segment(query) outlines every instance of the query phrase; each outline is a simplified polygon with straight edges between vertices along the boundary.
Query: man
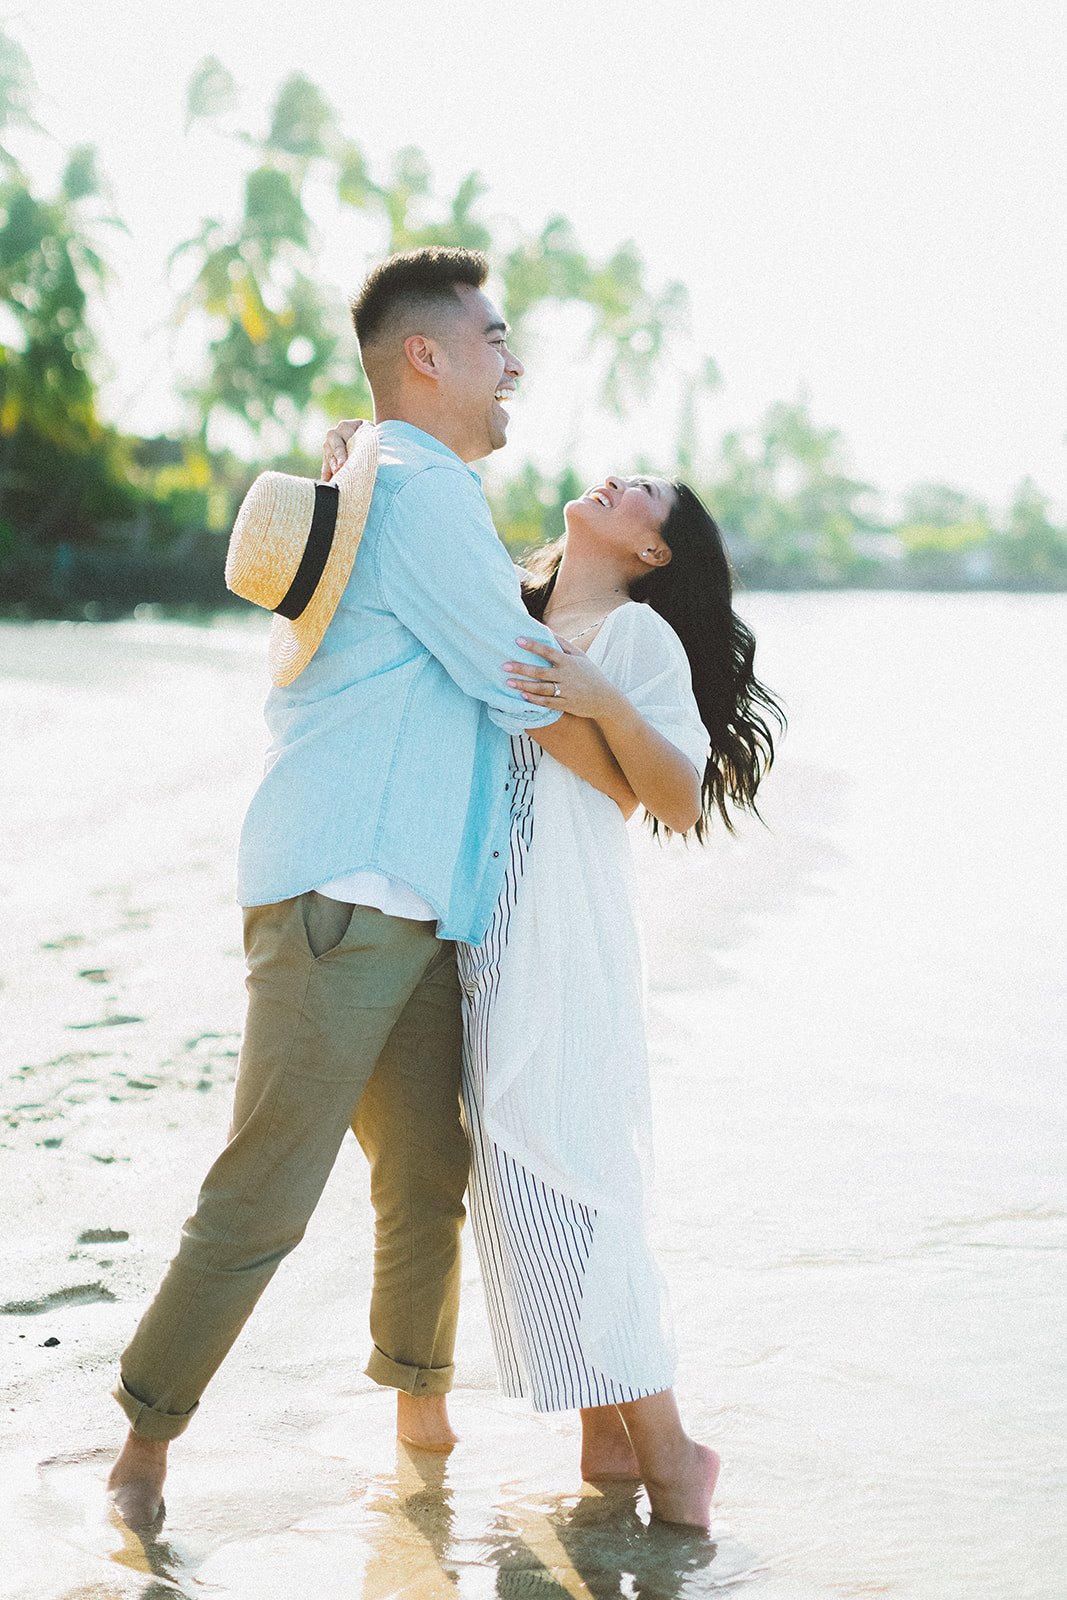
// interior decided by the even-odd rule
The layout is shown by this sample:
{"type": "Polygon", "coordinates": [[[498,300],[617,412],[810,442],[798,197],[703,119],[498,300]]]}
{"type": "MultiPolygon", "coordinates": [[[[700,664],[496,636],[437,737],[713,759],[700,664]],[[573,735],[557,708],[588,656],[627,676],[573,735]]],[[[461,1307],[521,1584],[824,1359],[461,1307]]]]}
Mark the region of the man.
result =
{"type": "MultiPolygon", "coordinates": [[[[374,493],[352,574],[314,655],[288,688],[273,690],[266,705],[273,746],[242,832],[239,873],[251,994],[228,1145],[208,1174],[174,1260],[123,1357],[117,1397],[132,1425],[108,1485],[126,1522],[142,1526],[160,1515],[168,1443],[181,1433],[279,1262],[300,1240],[349,1125],[371,1161],[376,1237],[369,1376],[398,1390],[398,1433],[424,1448],[448,1449],[454,1441],[444,1399],[451,1384],[467,1149],[459,1118],[460,1003],[452,940],[480,940],[500,890],[508,832],[508,735],[523,729],[605,792],[625,801],[629,788],[593,724],[533,707],[506,686],[502,663],[515,656],[517,636],[552,639],[522,608],[513,569],[496,537],[477,478],[466,465],[506,444],[507,402],[523,369],[506,344],[507,327],[483,291],[487,264],[472,252],[434,249],[389,258],[370,275],[352,309],[363,362],[374,395],[379,457],[374,493]]],[[[341,464],[351,424],[328,436],[326,471],[341,464]]]]}

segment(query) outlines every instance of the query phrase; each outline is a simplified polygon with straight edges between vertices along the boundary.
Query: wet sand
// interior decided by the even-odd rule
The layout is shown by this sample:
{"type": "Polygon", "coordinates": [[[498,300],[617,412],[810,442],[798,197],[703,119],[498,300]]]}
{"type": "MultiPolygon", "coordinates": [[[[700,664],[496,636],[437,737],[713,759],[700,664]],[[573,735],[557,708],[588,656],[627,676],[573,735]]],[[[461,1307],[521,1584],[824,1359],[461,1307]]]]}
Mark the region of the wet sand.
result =
{"type": "Polygon", "coordinates": [[[750,596],[767,678],[788,698],[794,727],[767,792],[766,821],[701,852],[637,841],[649,954],[658,1154],[656,1242],[670,1286],[681,1350],[677,1392],[691,1429],[725,1458],[710,1539],[648,1527],[645,1497],[581,1488],[574,1416],[538,1417],[497,1395],[473,1248],[468,1248],[454,1419],[463,1441],[447,1462],[396,1447],[392,1400],[364,1380],[370,1217],[361,1153],[348,1141],[303,1245],[284,1263],[173,1457],[162,1536],[146,1547],[107,1515],[102,1486],[124,1424],[108,1393],[116,1357],[152,1290],[224,1132],[244,1002],[232,863],[237,828],[262,760],[263,633],[154,624],[0,626],[2,982],[0,1341],[4,1354],[0,1594],[30,1600],[202,1593],[238,1597],[560,1594],[694,1596],[740,1587],[769,1600],[882,1593],[906,1600],[1059,1600],[1067,1555],[1062,1525],[1064,1199],[1063,1025],[1063,601],[1058,597],[750,596]]]}

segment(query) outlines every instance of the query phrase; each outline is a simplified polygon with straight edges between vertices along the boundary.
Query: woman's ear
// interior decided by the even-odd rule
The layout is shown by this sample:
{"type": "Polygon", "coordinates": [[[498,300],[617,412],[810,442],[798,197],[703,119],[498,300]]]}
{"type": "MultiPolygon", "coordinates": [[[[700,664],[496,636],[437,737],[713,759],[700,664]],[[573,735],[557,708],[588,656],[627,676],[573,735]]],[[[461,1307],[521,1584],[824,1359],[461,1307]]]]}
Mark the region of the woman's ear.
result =
{"type": "Polygon", "coordinates": [[[656,568],[665,566],[671,561],[671,550],[664,544],[658,543],[639,552],[639,559],[649,567],[656,568]]]}

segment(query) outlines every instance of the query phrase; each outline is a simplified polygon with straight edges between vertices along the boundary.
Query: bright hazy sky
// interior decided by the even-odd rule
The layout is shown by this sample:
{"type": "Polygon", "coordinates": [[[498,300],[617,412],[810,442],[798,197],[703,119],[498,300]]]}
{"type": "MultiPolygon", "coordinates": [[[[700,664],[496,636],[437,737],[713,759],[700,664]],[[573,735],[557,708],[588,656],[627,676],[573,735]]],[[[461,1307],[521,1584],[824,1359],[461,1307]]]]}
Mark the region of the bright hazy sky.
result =
{"type": "MultiPolygon", "coordinates": [[[[1064,187],[1067,9],[1062,0],[457,0],[291,0],[38,0],[7,12],[5,26],[26,47],[39,81],[38,118],[60,141],[96,143],[132,237],[108,247],[120,279],[108,302],[104,337],[116,371],[104,394],[107,410],[124,427],[150,432],[177,425],[169,340],[160,327],[174,299],[165,256],[205,216],[235,214],[244,150],[203,128],[183,135],[184,84],[205,54],[218,55],[245,89],[239,124],[259,130],[277,82],[297,68],[319,83],[380,174],[400,145],[421,145],[444,192],[475,167],[490,186],[482,209],[535,227],[562,211],[592,253],[633,237],[655,283],[680,277],[693,298],[692,360],[713,354],[726,380],[703,417],[709,444],[727,427],[752,425],[771,401],[806,393],[817,421],[843,431],[854,473],[891,492],[921,480],[942,480],[1002,504],[1027,472],[1067,510],[1067,223],[1064,187]]],[[[536,377],[540,351],[530,347],[528,398],[516,406],[507,463],[569,445],[592,471],[627,466],[617,451],[655,453],[672,434],[671,420],[649,412],[613,433],[578,404],[583,378],[559,329],[536,377]]],[[[332,225],[322,241],[322,279],[347,292],[361,277],[376,238],[356,223],[332,225]]]]}

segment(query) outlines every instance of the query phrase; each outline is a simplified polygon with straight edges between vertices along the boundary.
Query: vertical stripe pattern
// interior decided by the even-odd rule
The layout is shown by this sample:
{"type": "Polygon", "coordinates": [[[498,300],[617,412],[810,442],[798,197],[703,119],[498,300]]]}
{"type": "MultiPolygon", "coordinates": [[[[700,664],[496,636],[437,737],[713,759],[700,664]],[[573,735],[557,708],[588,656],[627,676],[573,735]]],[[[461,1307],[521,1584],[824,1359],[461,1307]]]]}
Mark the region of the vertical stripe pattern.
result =
{"type": "MultiPolygon", "coordinates": [[[[547,1186],[487,1137],[482,1117],[490,1013],[498,992],[500,967],[533,833],[533,784],[539,750],[527,736],[514,736],[509,774],[512,814],[509,856],[503,889],[484,941],[480,946],[457,945],[464,1002],[463,1105],[473,1154],[468,1207],[479,1256],[493,1343],[503,1392],[512,1397],[528,1397],[539,1411],[597,1406],[636,1399],[664,1388],[661,1378],[641,1387],[621,1384],[594,1369],[583,1352],[580,1325],[583,1279],[597,1212],[547,1186]]],[[[662,1370],[662,1361],[651,1361],[649,1371],[662,1370]]]]}

